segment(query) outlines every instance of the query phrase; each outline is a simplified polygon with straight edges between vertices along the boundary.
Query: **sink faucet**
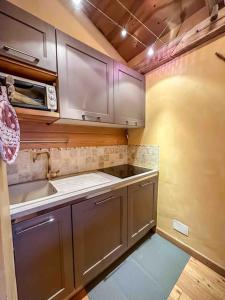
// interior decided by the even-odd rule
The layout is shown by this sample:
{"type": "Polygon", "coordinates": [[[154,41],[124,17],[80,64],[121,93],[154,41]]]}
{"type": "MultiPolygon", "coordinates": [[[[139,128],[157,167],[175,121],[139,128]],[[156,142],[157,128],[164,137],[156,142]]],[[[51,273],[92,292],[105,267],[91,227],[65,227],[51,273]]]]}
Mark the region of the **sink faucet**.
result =
{"type": "Polygon", "coordinates": [[[44,155],[46,154],[47,158],[47,164],[48,162],[47,168],[47,172],[46,176],[48,180],[50,180],[56,177],[57,177],[57,176],[60,171],[61,170],[57,170],[56,172],[53,172],[51,169],[50,155],[49,151],[41,151],[39,152],[35,152],[33,155],[33,162],[35,163],[39,156],[44,155]]]}

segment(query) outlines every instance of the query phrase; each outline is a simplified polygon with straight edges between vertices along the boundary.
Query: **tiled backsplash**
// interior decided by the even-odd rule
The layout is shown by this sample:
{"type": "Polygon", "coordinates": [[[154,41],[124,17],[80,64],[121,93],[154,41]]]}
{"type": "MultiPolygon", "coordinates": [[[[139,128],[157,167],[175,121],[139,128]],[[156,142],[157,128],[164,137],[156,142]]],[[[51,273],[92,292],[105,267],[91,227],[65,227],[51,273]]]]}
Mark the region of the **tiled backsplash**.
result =
{"type": "Polygon", "coordinates": [[[9,184],[13,184],[35,180],[39,179],[43,179],[46,177],[47,169],[47,155],[40,155],[37,160],[33,163],[33,156],[35,152],[43,152],[48,150],[50,152],[51,168],[54,172],[58,170],[60,171],[59,176],[92,170],[117,165],[129,163],[149,168],[154,168],[158,169],[159,165],[159,147],[155,146],[137,146],[118,145],[114,146],[85,147],[67,148],[58,148],[35,150],[24,150],[20,151],[16,161],[13,165],[8,165],[8,180],[9,184]]]}
{"type": "Polygon", "coordinates": [[[128,152],[127,150],[128,156],[128,163],[130,164],[152,169],[159,169],[159,146],[152,145],[148,146],[142,145],[128,145],[128,152]]]}

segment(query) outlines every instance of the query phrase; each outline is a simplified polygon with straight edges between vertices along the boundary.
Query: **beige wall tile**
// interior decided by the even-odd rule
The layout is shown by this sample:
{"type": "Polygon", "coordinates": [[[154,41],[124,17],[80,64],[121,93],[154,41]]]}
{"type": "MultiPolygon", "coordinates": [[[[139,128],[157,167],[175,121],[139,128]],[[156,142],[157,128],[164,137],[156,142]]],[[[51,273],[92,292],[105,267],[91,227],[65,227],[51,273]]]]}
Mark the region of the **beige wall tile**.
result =
{"type": "MultiPolygon", "coordinates": [[[[158,156],[159,148],[156,146],[140,146],[114,145],[116,146],[85,147],[67,148],[63,148],[41,149],[42,152],[48,150],[50,153],[50,160],[52,171],[57,172],[59,169],[59,176],[68,175],[91,170],[96,170],[100,168],[104,168],[128,163],[143,166],[143,167],[158,168],[158,156]]],[[[33,155],[38,150],[21,150],[16,161],[13,165],[8,166],[8,180],[9,184],[13,184],[46,178],[47,168],[47,155],[40,155],[37,160],[33,163],[33,155]]]]}

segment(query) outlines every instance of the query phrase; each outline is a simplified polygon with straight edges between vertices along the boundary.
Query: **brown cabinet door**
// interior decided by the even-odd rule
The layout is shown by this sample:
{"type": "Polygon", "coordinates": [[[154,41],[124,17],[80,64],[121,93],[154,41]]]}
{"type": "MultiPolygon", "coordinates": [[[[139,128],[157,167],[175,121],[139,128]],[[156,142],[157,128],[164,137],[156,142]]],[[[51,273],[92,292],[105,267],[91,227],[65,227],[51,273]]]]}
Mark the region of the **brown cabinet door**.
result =
{"type": "Polygon", "coordinates": [[[57,48],[58,66],[59,88],[60,112],[61,118],[82,120],[98,122],[113,122],[113,60],[97,51],[61,32],[57,30],[57,48]]]}
{"type": "Polygon", "coordinates": [[[73,232],[74,246],[75,268],[75,283],[76,288],[83,286],[99,274],[104,269],[124,252],[126,251],[127,247],[127,189],[122,189],[92,198],[78,204],[73,205],[72,213],[73,215],[73,232]]]}
{"type": "Polygon", "coordinates": [[[144,127],[145,121],[145,83],[144,76],[137,72],[121,64],[114,62],[114,100],[115,122],[117,124],[119,124],[136,127],[144,127]]]}
{"type": "Polygon", "coordinates": [[[55,30],[53,27],[23,10],[5,0],[0,0],[0,55],[8,57],[38,67],[54,72],[56,72],[56,49],[55,30]]]}
{"type": "Polygon", "coordinates": [[[19,300],[43,300],[52,299],[56,300],[63,299],[72,292],[74,288],[73,265],[72,236],[71,211],[71,207],[67,207],[42,215],[26,221],[13,225],[14,248],[15,254],[15,262],[17,282],[18,296],[19,300]]]}
{"type": "Polygon", "coordinates": [[[157,177],[155,177],[132,185],[128,187],[128,245],[129,247],[133,245],[147,233],[152,227],[156,225],[157,195],[157,177]]]}

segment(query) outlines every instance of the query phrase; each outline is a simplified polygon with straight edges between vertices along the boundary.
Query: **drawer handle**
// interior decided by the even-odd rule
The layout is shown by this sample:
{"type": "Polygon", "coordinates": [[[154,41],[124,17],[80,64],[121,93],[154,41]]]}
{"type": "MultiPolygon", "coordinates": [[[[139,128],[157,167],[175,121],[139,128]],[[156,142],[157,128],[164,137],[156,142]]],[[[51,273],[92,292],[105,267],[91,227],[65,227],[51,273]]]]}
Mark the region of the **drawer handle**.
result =
{"type": "Polygon", "coordinates": [[[87,114],[82,114],[82,119],[84,120],[93,119],[97,121],[101,121],[101,117],[99,116],[95,117],[97,116],[85,115],[87,114]]]}
{"type": "Polygon", "coordinates": [[[103,200],[96,202],[95,201],[95,205],[101,205],[117,197],[113,196],[110,196],[112,197],[109,197],[103,200]]]}
{"type": "Polygon", "coordinates": [[[39,58],[33,56],[23,51],[21,51],[17,49],[4,45],[3,48],[5,51],[13,51],[20,54],[27,56],[34,59],[34,62],[38,63],[39,62],[39,58]]]}
{"type": "Polygon", "coordinates": [[[35,228],[37,228],[43,225],[54,222],[56,220],[52,217],[51,217],[46,221],[44,221],[33,226],[31,226],[17,232],[15,233],[18,235],[22,234],[22,233],[26,232],[35,228]]]}
{"type": "Polygon", "coordinates": [[[144,187],[152,184],[152,182],[148,182],[146,183],[140,184],[140,187],[144,187]]]}
{"type": "Polygon", "coordinates": [[[138,126],[138,122],[136,121],[133,122],[134,125],[132,126],[138,126]]]}
{"type": "Polygon", "coordinates": [[[129,122],[127,119],[126,121],[126,125],[135,126],[137,127],[138,126],[138,122],[137,121],[129,122]]]}

